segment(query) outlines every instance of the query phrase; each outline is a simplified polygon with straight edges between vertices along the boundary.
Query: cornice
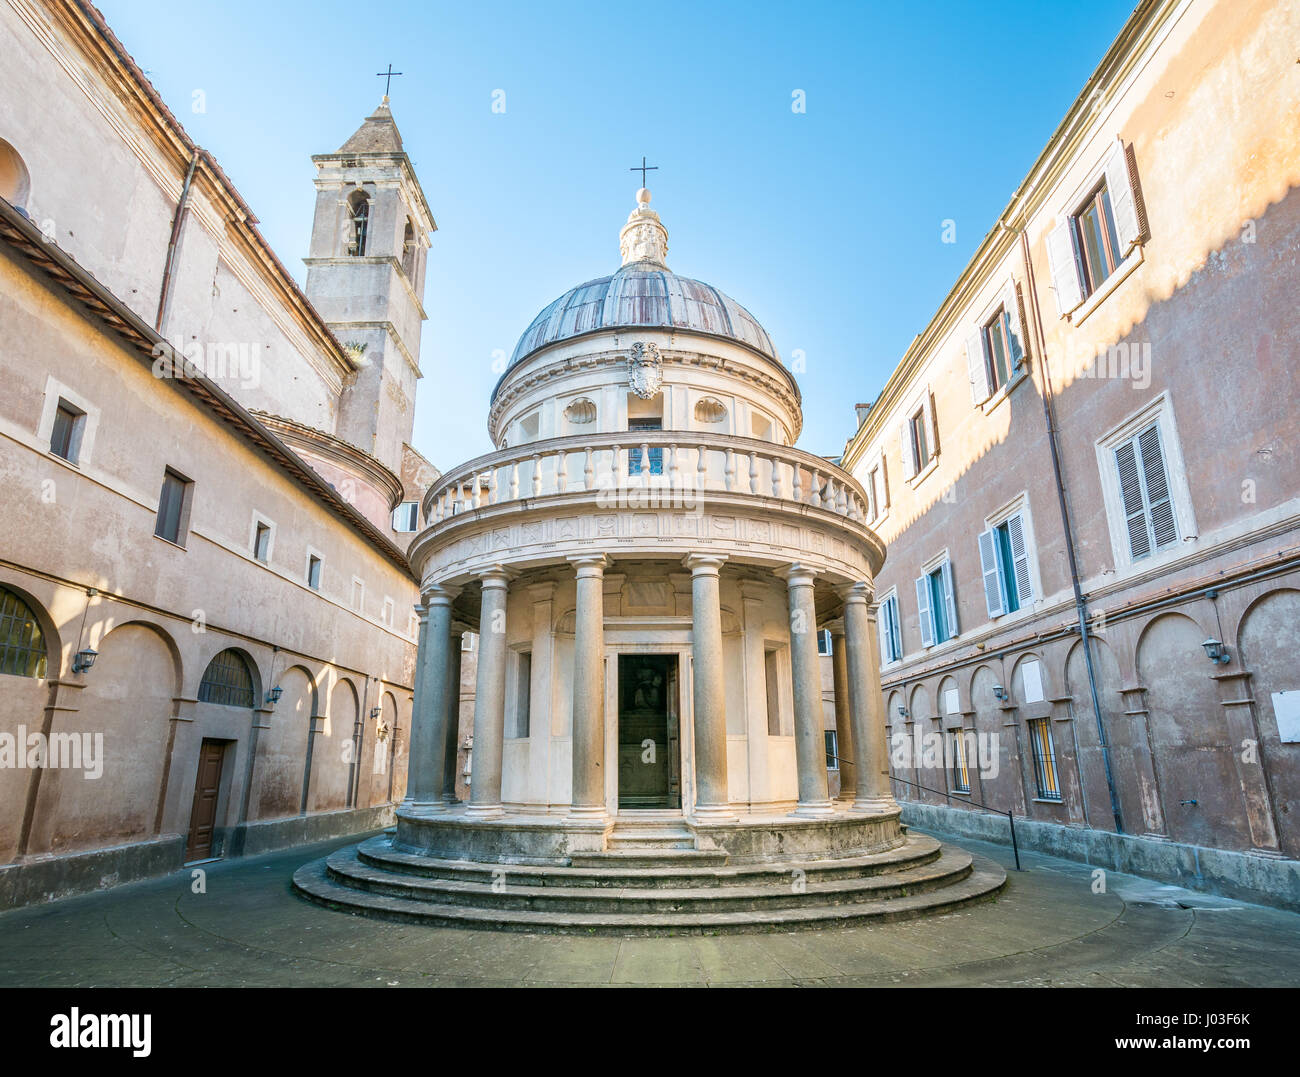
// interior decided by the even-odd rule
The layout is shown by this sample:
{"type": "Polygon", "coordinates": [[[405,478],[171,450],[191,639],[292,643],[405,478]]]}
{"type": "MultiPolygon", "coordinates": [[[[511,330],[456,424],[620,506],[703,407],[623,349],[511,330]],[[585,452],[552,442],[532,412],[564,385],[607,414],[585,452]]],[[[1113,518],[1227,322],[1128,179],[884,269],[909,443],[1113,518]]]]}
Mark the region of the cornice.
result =
{"type": "Polygon", "coordinates": [[[298,444],[328,458],[342,467],[368,479],[375,487],[388,492],[390,512],[401,503],[404,492],[400,479],[376,458],[349,442],[334,435],[283,416],[255,410],[251,413],[291,447],[298,444]]]}

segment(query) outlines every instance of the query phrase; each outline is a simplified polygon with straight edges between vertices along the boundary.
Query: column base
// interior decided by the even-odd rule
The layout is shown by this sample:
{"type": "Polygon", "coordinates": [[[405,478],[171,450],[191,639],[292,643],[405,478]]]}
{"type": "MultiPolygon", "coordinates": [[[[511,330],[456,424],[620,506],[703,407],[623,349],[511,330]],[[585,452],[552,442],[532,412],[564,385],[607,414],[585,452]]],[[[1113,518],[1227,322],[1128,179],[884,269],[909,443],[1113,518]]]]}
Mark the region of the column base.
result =
{"type": "Polygon", "coordinates": [[[596,805],[582,806],[572,805],[564,818],[566,822],[581,823],[603,823],[609,818],[605,805],[596,805]]]}
{"type": "Polygon", "coordinates": [[[443,803],[450,806],[463,803],[464,802],[453,794],[444,793],[442,796],[443,803]]]}
{"type": "Polygon", "coordinates": [[[891,796],[873,797],[856,799],[850,810],[856,813],[871,814],[876,814],[894,812],[901,810],[896,800],[891,796]]]}
{"type": "Polygon", "coordinates": [[[475,819],[493,819],[503,817],[505,813],[503,805],[499,803],[493,804],[482,804],[476,805],[472,803],[465,809],[464,814],[466,818],[475,819]]]}
{"type": "Polygon", "coordinates": [[[829,816],[835,814],[835,806],[827,799],[826,801],[800,802],[790,814],[797,817],[810,817],[817,818],[829,816]]]}
{"type": "Polygon", "coordinates": [[[414,800],[406,801],[404,805],[414,810],[420,811],[426,814],[434,814],[446,812],[447,808],[445,804],[441,799],[433,800],[414,800]]]}
{"type": "Polygon", "coordinates": [[[739,816],[727,805],[697,805],[691,810],[690,817],[691,821],[706,824],[714,824],[738,821],[739,816]]]}
{"type": "Polygon", "coordinates": [[[833,801],[833,806],[836,811],[852,811],[856,802],[856,797],[852,794],[837,796],[833,801]]]}

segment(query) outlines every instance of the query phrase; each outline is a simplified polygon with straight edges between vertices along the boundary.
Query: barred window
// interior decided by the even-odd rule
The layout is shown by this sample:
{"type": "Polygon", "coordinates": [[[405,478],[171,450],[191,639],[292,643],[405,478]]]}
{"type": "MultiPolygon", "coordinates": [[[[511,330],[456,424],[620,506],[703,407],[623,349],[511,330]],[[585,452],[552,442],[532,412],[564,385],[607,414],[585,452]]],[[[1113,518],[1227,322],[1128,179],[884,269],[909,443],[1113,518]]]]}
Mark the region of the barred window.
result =
{"type": "Polygon", "coordinates": [[[1049,720],[1045,718],[1028,721],[1028,725],[1034,762],[1038,797],[1045,800],[1061,800],[1061,796],[1054,750],[1054,743],[1049,720]]]}
{"type": "Polygon", "coordinates": [[[47,654],[42,632],[32,610],[17,594],[0,587],[0,674],[33,678],[45,678],[47,670],[47,654]]]}
{"type": "Polygon", "coordinates": [[[249,708],[255,705],[253,681],[247,662],[240,653],[231,648],[217,654],[208,665],[201,682],[198,695],[199,701],[229,706],[249,708]]]}
{"type": "Polygon", "coordinates": [[[967,754],[966,731],[961,728],[950,732],[953,791],[967,793],[971,792],[969,766],[967,754]]]}

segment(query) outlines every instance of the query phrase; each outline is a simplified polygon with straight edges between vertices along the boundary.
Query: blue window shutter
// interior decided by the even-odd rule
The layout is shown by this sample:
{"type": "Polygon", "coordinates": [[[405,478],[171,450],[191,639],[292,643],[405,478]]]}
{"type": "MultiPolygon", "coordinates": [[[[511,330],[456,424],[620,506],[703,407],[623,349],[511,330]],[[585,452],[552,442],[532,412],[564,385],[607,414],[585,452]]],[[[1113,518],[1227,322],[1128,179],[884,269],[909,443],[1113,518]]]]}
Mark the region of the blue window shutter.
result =
{"type": "Polygon", "coordinates": [[[902,660],[904,653],[901,636],[901,620],[898,600],[896,595],[891,597],[889,601],[890,611],[890,629],[892,645],[892,650],[895,660],[902,660]]]}
{"type": "Polygon", "coordinates": [[[1001,575],[994,531],[990,529],[979,533],[978,544],[981,563],[981,570],[988,614],[991,619],[1006,613],[1005,587],[1001,575]]]}
{"type": "Polygon", "coordinates": [[[947,616],[948,638],[954,637],[959,634],[952,567],[950,561],[945,561],[942,565],[940,574],[943,594],[947,616]]]}
{"type": "Polygon", "coordinates": [[[1028,562],[1028,555],[1024,535],[1023,516],[1018,513],[1006,521],[1014,570],[1016,590],[1022,605],[1033,598],[1033,594],[1028,562]]]}
{"type": "Polygon", "coordinates": [[[933,646],[935,641],[934,625],[932,615],[928,577],[923,575],[915,580],[922,645],[926,647],[933,646]]]}

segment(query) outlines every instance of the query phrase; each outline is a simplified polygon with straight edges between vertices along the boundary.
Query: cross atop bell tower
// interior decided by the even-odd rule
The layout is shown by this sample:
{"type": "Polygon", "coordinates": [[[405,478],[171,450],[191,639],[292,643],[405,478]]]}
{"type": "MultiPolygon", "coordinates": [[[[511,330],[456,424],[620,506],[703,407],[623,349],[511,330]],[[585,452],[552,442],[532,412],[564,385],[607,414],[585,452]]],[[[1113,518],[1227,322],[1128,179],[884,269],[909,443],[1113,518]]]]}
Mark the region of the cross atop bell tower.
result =
{"type": "MultiPolygon", "coordinates": [[[[435,223],[385,96],[379,105],[335,152],[315,155],[317,197],[305,291],[358,367],[354,379],[343,388],[334,432],[400,474],[403,444],[411,439],[416,382],[420,378],[419,357],[426,257],[435,223]]],[[[380,77],[399,75],[390,68],[380,77]]]]}

